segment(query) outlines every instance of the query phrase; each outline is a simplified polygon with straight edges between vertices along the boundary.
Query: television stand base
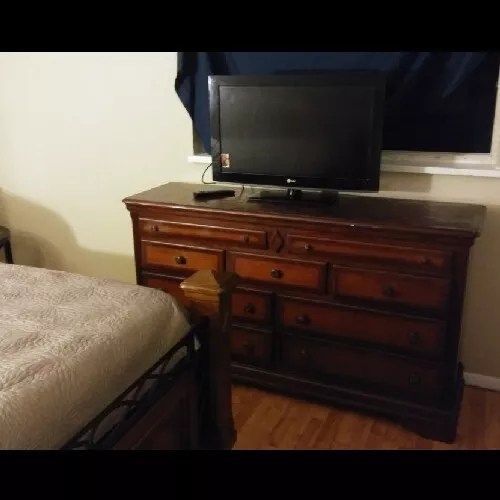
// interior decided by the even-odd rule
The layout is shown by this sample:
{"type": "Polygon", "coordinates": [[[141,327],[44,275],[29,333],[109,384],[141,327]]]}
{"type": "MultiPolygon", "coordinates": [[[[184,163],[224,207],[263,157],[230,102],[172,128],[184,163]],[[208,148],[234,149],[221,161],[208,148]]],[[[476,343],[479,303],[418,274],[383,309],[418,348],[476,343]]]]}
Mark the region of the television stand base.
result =
{"type": "Polygon", "coordinates": [[[295,202],[309,204],[332,205],[338,203],[338,193],[329,191],[304,191],[297,189],[289,189],[285,190],[266,190],[260,191],[258,195],[249,197],[248,202],[271,203],[276,203],[295,202]]]}

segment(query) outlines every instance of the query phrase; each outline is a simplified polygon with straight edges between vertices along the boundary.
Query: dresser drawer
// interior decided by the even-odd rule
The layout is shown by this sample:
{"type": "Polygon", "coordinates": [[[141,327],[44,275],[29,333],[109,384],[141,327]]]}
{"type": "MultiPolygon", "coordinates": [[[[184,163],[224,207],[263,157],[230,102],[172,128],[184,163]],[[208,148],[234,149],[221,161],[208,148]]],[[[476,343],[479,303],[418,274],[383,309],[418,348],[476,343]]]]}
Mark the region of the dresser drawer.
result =
{"type": "Polygon", "coordinates": [[[160,267],[192,272],[204,269],[222,270],[222,263],[223,251],[222,250],[193,247],[157,242],[142,241],[142,260],[143,266],[156,267],[160,267]]]}
{"type": "Polygon", "coordinates": [[[172,238],[204,240],[232,245],[239,245],[250,248],[267,249],[267,235],[265,231],[231,228],[226,227],[179,222],[171,222],[149,219],[139,219],[139,225],[141,233],[155,238],[164,236],[172,238]]]}
{"type": "Polygon", "coordinates": [[[432,357],[439,357],[443,351],[444,343],[444,326],[441,322],[391,314],[386,314],[359,308],[342,307],[324,303],[316,303],[305,300],[285,297],[280,297],[278,301],[279,321],[283,326],[300,330],[314,332],[329,336],[369,342],[402,349],[412,352],[432,357]]]}
{"type": "Polygon", "coordinates": [[[452,254],[448,252],[428,249],[423,249],[366,243],[356,242],[345,240],[336,240],[289,234],[287,240],[288,252],[292,254],[331,258],[334,263],[356,263],[373,265],[385,268],[392,268],[396,267],[404,271],[435,275],[448,275],[451,269],[452,259],[452,254]]]}
{"type": "Polygon", "coordinates": [[[142,285],[148,287],[153,288],[160,289],[176,298],[178,302],[187,307],[190,302],[186,297],[184,293],[180,287],[183,278],[177,278],[173,277],[165,278],[156,277],[145,275],[143,275],[142,280],[142,285]]]}
{"type": "Polygon", "coordinates": [[[326,264],[315,262],[305,262],[296,260],[277,258],[247,254],[232,253],[228,255],[228,270],[236,272],[243,281],[269,284],[286,287],[299,288],[324,294],[326,281],[326,264]]]}
{"type": "Polygon", "coordinates": [[[427,309],[443,310],[446,306],[449,292],[449,281],[444,279],[436,278],[419,277],[403,274],[334,267],[332,274],[332,282],[331,287],[334,294],[343,297],[354,298],[393,303],[427,309]]]}
{"type": "Polygon", "coordinates": [[[256,364],[267,365],[271,362],[272,346],[272,337],[270,331],[249,329],[238,326],[233,326],[231,333],[231,349],[232,357],[236,360],[244,361],[256,364]]]}
{"type": "Polygon", "coordinates": [[[236,290],[232,296],[232,314],[234,318],[236,318],[267,323],[271,321],[271,294],[244,290],[236,290]]]}
{"type": "Polygon", "coordinates": [[[413,361],[402,357],[387,355],[378,352],[340,346],[321,341],[286,335],[282,335],[282,361],[284,365],[304,373],[347,378],[371,385],[376,385],[390,389],[401,390],[407,393],[417,394],[431,398],[438,396],[442,388],[443,381],[441,372],[438,367],[428,363],[413,361]]]}

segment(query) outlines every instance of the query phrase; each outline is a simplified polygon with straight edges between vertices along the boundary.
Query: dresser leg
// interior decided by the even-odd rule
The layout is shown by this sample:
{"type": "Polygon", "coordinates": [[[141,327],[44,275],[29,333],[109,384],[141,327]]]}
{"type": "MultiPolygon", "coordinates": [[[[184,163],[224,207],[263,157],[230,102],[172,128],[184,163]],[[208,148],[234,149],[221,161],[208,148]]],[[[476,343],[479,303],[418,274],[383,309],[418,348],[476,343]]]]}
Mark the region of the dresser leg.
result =
{"type": "Polygon", "coordinates": [[[455,442],[457,434],[457,420],[458,415],[450,415],[449,417],[430,420],[411,420],[401,421],[401,423],[405,428],[426,439],[452,444],[455,442]]]}
{"type": "Polygon", "coordinates": [[[436,415],[424,418],[414,419],[408,419],[400,420],[401,424],[406,428],[427,439],[451,444],[456,441],[457,433],[458,421],[463,394],[464,386],[463,371],[461,366],[457,384],[455,405],[449,411],[436,413],[436,415]]]}

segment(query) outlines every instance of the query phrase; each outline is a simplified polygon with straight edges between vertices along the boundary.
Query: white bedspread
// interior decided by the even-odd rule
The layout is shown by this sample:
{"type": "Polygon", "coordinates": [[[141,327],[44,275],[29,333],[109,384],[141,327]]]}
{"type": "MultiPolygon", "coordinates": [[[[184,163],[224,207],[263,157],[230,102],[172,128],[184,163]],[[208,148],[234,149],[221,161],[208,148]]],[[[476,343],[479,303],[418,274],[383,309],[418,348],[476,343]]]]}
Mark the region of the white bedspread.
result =
{"type": "Polygon", "coordinates": [[[161,291],[113,281],[44,269],[0,263],[0,449],[56,449],[61,447],[149,368],[188,332],[189,325],[184,312],[173,297],[161,291]]]}

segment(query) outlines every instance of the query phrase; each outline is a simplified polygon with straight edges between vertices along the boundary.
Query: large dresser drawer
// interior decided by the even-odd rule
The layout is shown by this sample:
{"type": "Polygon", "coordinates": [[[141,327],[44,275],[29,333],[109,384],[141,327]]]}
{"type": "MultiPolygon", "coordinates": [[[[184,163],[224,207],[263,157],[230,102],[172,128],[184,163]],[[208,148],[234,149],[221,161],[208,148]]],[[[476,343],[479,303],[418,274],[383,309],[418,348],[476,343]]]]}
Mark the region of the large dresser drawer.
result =
{"type": "Polygon", "coordinates": [[[289,234],[287,240],[287,248],[289,253],[306,256],[328,258],[334,263],[358,264],[389,269],[399,269],[405,272],[414,272],[419,274],[440,275],[448,275],[451,269],[452,259],[452,253],[443,251],[378,244],[355,242],[347,240],[337,240],[322,238],[316,238],[303,235],[289,234]]]}
{"type": "Polygon", "coordinates": [[[436,398],[442,389],[443,381],[441,370],[436,366],[430,363],[419,362],[408,358],[386,354],[376,351],[346,347],[325,342],[284,334],[282,338],[282,364],[304,373],[345,378],[372,385],[378,385],[388,389],[400,390],[406,393],[424,396],[428,398],[436,398]]]}
{"type": "Polygon", "coordinates": [[[445,279],[413,276],[404,274],[338,267],[333,267],[331,288],[334,295],[343,297],[391,303],[426,309],[442,310],[446,307],[449,294],[449,281],[445,279]]]}
{"type": "Polygon", "coordinates": [[[304,262],[302,261],[239,253],[230,253],[228,256],[228,270],[233,271],[238,274],[243,281],[253,283],[261,283],[284,287],[299,288],[314,292],[324,293],[326,286],[326,264],[315,262],[304,262]]]}
{"type": "Polygon", "coordinates": [[[280,297],[278,301],[279,321],[285,327],[335,337],[367,342],[400,349],[410,352],[436,358],[442,354],[444,345],[444,326],[440,321],[428,320],[356,308],[336,306],[331,304],[307,301],[303,299],[280,297]]]}
{"type": "Polygon", "coordinates": [[[144,266],[149,267],[158,267],[193,272],[204,269],[221,270],[223,262],[223,250],[194,247],[158,242],[142,241],[142,261],[144,266]]]}
{"type": "Polygon", "coordinates": [[[162,237],[185,239],[206,240],[216,243],[240,246],[251,248],[263,249],[267,248],[267,235],[265,231],[247,229],[231,228],[214,225],[205,225],[181,222],[172,222],[150,219],[140,219],[139,224],[140,232],[145,235],[155,238],[162,237]]]}

